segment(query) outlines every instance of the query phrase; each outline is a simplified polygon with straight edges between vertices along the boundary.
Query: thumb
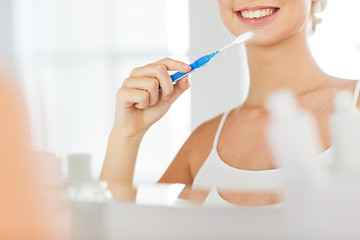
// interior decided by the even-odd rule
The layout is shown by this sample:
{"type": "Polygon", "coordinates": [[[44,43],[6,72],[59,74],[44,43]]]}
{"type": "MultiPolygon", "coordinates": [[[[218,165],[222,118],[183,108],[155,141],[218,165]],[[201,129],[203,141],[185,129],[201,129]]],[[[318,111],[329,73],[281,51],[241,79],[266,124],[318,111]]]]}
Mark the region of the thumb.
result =
{"type": "Polygon", "coordinates": [[[174,90],[173,94],[169,97],[168,101],[170,104],[170,105],[174,103],[180,95],[186,91],[190,86],[189,79],[188,79],[189,77],[188,76],[178,81],[174,86],[174,90]]]}

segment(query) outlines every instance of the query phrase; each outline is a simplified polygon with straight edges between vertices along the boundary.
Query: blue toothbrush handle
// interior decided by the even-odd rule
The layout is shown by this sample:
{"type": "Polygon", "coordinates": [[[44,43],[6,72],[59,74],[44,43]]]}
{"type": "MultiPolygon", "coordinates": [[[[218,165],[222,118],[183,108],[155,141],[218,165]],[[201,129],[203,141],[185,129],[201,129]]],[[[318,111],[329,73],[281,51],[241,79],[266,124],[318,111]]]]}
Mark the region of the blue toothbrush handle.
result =
{"type": "MultiPolygon", "coordinates": [[[[170,76],[173,82],[175,82],[185,77],[194,71],[202,67],[208,63],[213,57],[219,53],[219,51],[217,51],[213,53],[202,57],[198,59],[191,64],[190,63],[191,69],[190,71],[185,73],[177,72],[175,73],[170,76]]],[[[161,89],[160,86],[159,89],[161,89]]]]}
{"type": "Polygon", "coordinates": [[[189,72],[185,73],[177,72],[174,74],[169,77],[171,77],[173,82],[177,81],[185,77],[195,70],[191,65],[190,63],[191,69],[189,72]]]}
{"type": "Polygon", "coordinates": [[[175,82],[185,77],[191,73],[195,70],[199,68],[197,65],[196,60],[194,63],[190,64],[191,68],[191,70],[190,71],[185,73],[177,72],[170,76],[173,82],[175,82]]]}

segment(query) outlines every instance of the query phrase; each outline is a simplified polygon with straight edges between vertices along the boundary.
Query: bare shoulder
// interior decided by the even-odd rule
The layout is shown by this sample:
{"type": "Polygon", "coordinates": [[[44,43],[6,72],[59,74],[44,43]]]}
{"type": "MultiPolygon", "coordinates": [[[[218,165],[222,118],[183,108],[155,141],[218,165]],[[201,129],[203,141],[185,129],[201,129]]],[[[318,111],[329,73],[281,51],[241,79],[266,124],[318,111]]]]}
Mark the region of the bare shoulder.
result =
{"type": "Polygon", "coordinates": [[[346,89],[348,90],[354,94],[357,94],[355,95],[357,98],[357,102],[356,106],[359,107],[360,107],[360,106],[359,89],[356,88],[357,86],[360,87],[359,82],[360,80],[353,80],[348,84],[346,85],[346,89]]]}
{"type": "Polygon", "coordinates": [[[211,150],[212,145],[214,137],[215,137],[217,128],[220,122],[222,115],[216,117],[205,122],[195,129],[188,139],[183,145],[178,153],[166,171],[159,181],[161,183],[182,183],[192,185],[193,180],[201,166],[206,159],[211,150]]]}
{"type": "MultiPolygon", "coordinates": [[[[359,89],[356,89],[357,83],[358,85],[359,80],[352,80],[348,79],[334,78],[333,83],[336,89],[336,92],[343,90],[346,90],[354,94],[359,89]]],[[[360,104],[360,100],[358,97],[357,101],[357,105],[359,108],[360,104]]]]}
{"type": "MultiPolygon", "coordinates": [[[[310,106],[313,106],[317,104],[321,106],[329,106],[329,109],[332,109],[333,101],[333,99],[336,93],[340,91],[345,90],[349,91],[354,94],[358,80],[345,79],[329,76],[328,81],[323,85],[317,89],[313,91],[305,98],[308,105],[310,102],[310,106]]],[[[358,107],[360,103],[360,101],[359,100],[358,103],[358,107]]]]}

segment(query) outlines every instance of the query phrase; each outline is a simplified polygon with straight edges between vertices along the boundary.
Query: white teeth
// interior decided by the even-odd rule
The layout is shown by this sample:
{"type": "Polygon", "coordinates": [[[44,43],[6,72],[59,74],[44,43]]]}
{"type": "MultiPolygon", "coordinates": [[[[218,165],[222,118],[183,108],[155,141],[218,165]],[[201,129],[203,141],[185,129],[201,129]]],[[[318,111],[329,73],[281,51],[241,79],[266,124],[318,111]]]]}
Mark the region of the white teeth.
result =
{"type": "Polygon", "coordinates": [[[266,15],[266,10],[262,10],[261,13],[261,17],[267,16],[266,15]]]}
{"type": "Polygon", "coordinates": [[[259,18],[266,17],[275,13],[275,9],[261,9],[263,10],[249,11],[247,10],[241,11],[241,16],[244,18],[259,18]]]}

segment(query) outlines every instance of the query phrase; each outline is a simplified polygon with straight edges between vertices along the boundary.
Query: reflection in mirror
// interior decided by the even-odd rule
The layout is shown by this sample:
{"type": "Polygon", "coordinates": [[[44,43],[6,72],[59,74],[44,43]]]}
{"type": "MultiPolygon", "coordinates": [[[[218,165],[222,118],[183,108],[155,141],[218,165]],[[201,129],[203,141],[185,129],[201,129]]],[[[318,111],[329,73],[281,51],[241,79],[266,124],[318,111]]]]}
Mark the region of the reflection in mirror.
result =
{"type": "Polygon", "coordinates": [[[120,234],[133,228],[132,237],[150,226],[156,229],[157,220],[162,217],[162,229],[171,224],[189,234],[192,225],[210,231],[220,230],[210,220],[247,227],[252,234],[263,234],[267,238],[273,229],[284,234],[285,229],[300,239],[307,239],[306,234],[316,232],[320,236],[360,236],[356,220],[359,214],[360,190],[360,146],[359,81],[360,34],[357,29],[359,0],[332,1],[316,0],[270,1],[275,6],[252,6],[249,1],[123,0],[51,0],[3,0],[0,5],[5,7],[0,16],[7,18],[0,22],[8,28],[0,40],[0,49],[12,50],[20,85],[25,95],[31,119],[32,145],[38,152],[44,175],[40,189],[32,188],[35,170],[27,174],[30,147],[22,151],[18,137],[27,134],[7,132],[25,128],[22,121],[26,119],[6,97],[1,101],[2,145],[13,157],[3,156],[4,165],[1,169],[6,183],[3,200],[9,205],[3,204],[8,222],[16,225],[18,216],[24,216],[31,233],[32,217],[52,212],[51,225],[64,228],[57,231],[68,235],[70,218],[77,224],[94,221],[78,232],[83,238],[93,230],[103,230],[115,225],[109,232],[120,234]],[[239,48],[219,54],[207,67],[172,86],[169,76],[173,71],[185,73],[191,70],[188,64],[232,41],[235,36],[247,31],[253,31],[256,37],[239,48]],[[36,194],[40,195],[41,208],[37,212],[36,194]],[[65,162],[67,167],[62,175],[60,166],[65,162]],[[28,205],[21,205],[22,199],[28,199],[28,205]],[[291,91],[277,91],[285,87],[291,91]],[[138,212],[144,219],[136,219],[138,212]]]}
{"type": "MultiPolygon", "coordinates": [[[[180,183],[195,189],[206,185],[208,193],[203,202],[216,196],[226,202],[257,206],[281,204],[283,197],[278,193],[288,187],[287,183],[308,186],[313,183],[314,189],[321,188],[328,183],[329,169],[336,154],[333,147],[328,121],[334,108],[333,100],[336,93],[342,90],[351,91],[353,99],[351,107],[356,108],[359,90],[357,81],[331,75],[323,71],[315,60],[309,46],[310,36],[316,38],[318,31],[321,35],[320,14],[327,6],[327,0],[305,2],[298,0],[284,5],[264,7],[245,7],[234,11],[238,6],[234,3],[228,4],[224,1],[218,1],[217,5],[202,2],[190,3],[190,18],[199,20],[190,30],[190,43],[194,43],[190,52],[190,58],[197,59],[201,48],[215,48],[218,32],[206,25],[221,20],[229,33],[236,37],[246,31],[254,31],[255,37],[242,46],[246,49],[237,61],[224,61],[232,53],[226,53],[218,61],[228,64],[226,72],[233,77],[227,82],[228,77],[221,72],[221,65],[211,65],[205,70],[191,76],[193,81],[191,85],[194,131],[185,142],[158,182],[163,183],[180,183]],[[243,101],[231,101],[235,106],[226,104],[221,96],[241,95],[237,84],[247,80],[244,74],[237,76],[238,65],[246,60],[249,73],[250,86],[243,101]],[[301,9],[301,14],[292,17],[288,15],[291,9],[301,9]],[[272,188],[273,191],[258,192],[256,186],[272,188]],[[229,193],[224,190],[231,187],[244,192],[229,193]],[[219,107],[217,114],[209,109],[219,107]],[[221,15],[207,13],[214,10],[221,15]],[[228,87],[231,91],[221,92],[228,87]],[[284,88],[289,92],[277,91],[284,88]],[[220,191],[212,191],[214,186],[220,191]],[[272,93],[278,96],[271,99],[272,93]],[[204,15],[198,14],[206,9],[204,15]],[[208,4],[208,9],[202,6],[208,4]]],[[[147,143],[141,142],[152,134],[144,134],[154,125],[165,116],[172,106],[190,86],[187,78],[172,86],[167,71],[190,72],[189,65],[170,58],[166,58],[141,66],[135,67],[124,81],[118,92],[115,122],[109,137],[107,152],[100,179],[107,181],[110,187],[121,184],[132,186],[135,177],[141,175],[136,171],[146,160],[153,169],[156,165],[148,162],[159,160],[157,156],[165,152],[161,150],[166,146],[155,140],[151,153],[156,157],[137,155],[147,143]],[[147,72],[157,73],[149,78],[147,72]],[[165,75],[169,81],[161,77],[165,75]]],[[[185,187],[181,196],[187,196],[185,187]]]]}

